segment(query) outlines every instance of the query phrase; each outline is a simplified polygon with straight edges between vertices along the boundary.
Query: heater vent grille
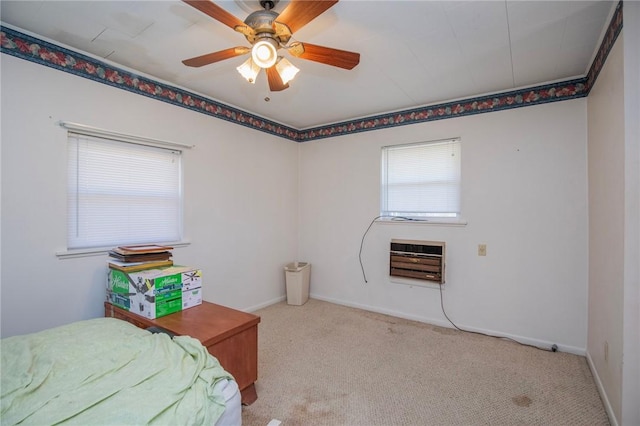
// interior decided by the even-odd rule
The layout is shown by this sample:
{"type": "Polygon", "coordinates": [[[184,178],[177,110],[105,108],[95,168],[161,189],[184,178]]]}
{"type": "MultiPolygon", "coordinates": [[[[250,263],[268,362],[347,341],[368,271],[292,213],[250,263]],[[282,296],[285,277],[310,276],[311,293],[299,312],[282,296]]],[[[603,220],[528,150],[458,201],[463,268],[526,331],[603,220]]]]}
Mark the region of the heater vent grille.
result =
{"type": "Polygon", "coordinates": [[[427,281],[440,284],[444,284],[445,246],[444,242],[421,241],[413,240],[401,240],[393,239],[390,245],[390,275],[393,276],[427,281]]]}

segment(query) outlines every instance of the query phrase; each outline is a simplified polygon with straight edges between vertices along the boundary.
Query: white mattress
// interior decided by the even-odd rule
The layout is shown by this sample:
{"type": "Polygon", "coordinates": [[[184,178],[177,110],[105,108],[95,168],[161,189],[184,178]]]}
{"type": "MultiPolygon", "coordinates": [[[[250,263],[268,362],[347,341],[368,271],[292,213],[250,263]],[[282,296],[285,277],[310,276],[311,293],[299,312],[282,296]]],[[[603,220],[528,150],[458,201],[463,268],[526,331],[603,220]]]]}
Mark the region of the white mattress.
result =
{"type": "Polygon", "coordinates": [[[226,407],[224,412],[220,418],[216,421],[215,426],[240,426],[242,423],[242,418],[241,395],[236,382],[232,380],[222,379],[215,384],[214,389],[220,391],[224,396],[226,407]]]}

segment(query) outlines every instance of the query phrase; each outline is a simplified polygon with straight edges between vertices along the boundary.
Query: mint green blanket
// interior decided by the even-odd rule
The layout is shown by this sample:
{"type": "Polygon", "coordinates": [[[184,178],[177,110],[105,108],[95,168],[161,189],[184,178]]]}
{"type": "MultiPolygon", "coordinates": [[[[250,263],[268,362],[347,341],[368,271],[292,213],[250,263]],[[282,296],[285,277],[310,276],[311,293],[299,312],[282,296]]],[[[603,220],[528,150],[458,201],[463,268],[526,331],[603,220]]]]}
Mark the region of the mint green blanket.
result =
{"type": "Polygon", "coordinates": [[[7,338],[0,340],[1,364],[1,401],[0,421],[2,425],[27,424],[41,425],[68,424],[142,425],[147,424],[172,425],[213,425],[225,409],[223,396],[214,392],[214,385],[218,380],[231,377],[197,340],[186,336],[171,338],[165,334],[153,334],[120,320],[109,318],[101,318],[79,322],[37,333],[7,338]]]}

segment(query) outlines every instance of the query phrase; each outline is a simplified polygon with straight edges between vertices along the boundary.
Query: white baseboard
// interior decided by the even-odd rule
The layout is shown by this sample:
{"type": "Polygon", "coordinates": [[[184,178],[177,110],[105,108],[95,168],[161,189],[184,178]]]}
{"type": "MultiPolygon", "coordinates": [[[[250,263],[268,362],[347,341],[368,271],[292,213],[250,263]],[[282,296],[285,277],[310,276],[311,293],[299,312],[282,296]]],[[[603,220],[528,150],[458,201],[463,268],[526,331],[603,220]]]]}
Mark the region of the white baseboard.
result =
{"type": "MultiPolygon", "coordinates": [[[[310,297],[319,300],[341,305],[397,317],[443,327],[450,328],[454,328],[449,322],[440,319],[421,316],[411,315],[401,312],[362,304],[347,302],[340,300],[324,297],[311,292],[310,297]]],[[[528,337],[508,334],[496,331],[472,327],[461,324],[457,324],[461,329],[485,334],[497,337],[509,338],[524,344],[536,346],[542,348],[550,348],[554,343],[558,345],[558,351],[569,353],[582,356],[586,355],[586,348],[582,348],[573,346],[558,344],[555,342],[533,339],[528,337]]]]}
{"type": "Polygon", "coordinates": [[[253,312],[258,310],[280,302],[286,300],[286,295],[281,296],[262,303],[260,304],[249,307],[242,309],[241,310],[245,312],[253,312]]]}
{"type": "Polygon", "coordinates": [[[612,426],[619,426],[616,418],[614,412],[603,385],[592,359],[588,351],[586,353],[586,357],[588,365],[591,371],[599,393],[604,405],[607,414],[610,422],[612,426]]]}

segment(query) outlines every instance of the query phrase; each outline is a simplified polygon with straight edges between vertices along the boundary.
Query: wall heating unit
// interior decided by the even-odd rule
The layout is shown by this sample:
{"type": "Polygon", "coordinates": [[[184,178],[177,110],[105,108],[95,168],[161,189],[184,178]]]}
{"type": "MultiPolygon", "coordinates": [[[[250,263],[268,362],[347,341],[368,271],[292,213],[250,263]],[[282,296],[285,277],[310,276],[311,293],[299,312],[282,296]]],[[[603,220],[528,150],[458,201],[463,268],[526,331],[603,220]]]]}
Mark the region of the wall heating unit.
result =
{"type": "Polygon", "coordinates": [[[444,284],[445,280],[445,242],[392,239],[390,245],[390,276],[414,280],[424,281],[437,284],[444,284]]]}

